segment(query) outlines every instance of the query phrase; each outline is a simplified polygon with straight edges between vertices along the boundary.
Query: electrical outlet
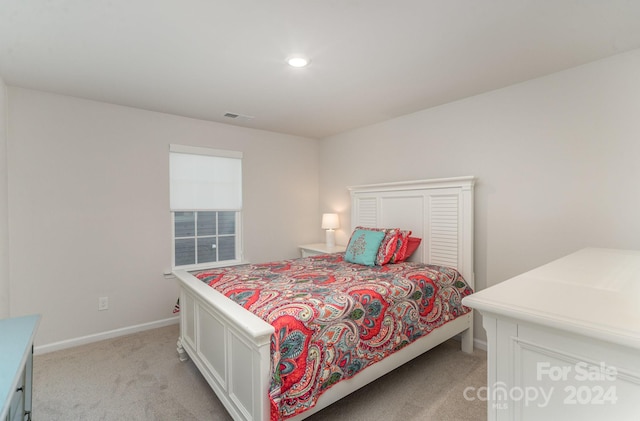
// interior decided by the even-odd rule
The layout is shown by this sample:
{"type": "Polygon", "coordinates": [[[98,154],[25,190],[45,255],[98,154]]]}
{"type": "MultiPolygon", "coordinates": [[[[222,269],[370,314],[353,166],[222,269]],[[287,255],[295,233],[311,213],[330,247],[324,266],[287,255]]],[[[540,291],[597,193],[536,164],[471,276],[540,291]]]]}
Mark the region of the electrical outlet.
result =
{"type": "Polygon", "coordinates": [[[98,309],[99,311],[108,310],[108,297],[99,297],[98,302],[98,309]]]}

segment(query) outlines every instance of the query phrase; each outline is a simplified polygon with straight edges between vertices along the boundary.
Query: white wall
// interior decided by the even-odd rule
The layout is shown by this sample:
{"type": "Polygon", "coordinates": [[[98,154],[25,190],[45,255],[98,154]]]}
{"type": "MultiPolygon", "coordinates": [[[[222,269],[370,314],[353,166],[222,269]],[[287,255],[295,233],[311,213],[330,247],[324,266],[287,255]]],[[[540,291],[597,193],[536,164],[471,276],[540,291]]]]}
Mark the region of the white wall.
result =
{"type": "MultiPolygon", "coordinates": [[[[321,146],[321,208],[340,210],[344,229],[339,232],[337,242],[348,241],[349,197],[345,186],[378,182],[474,175],[478,178],[475,198],[475,268],[477,289],[482,289],[586,246],[640,249],[640,77],[640,49],[559,73],[324,139],[321,146]]],[[[476,336],[484,340],[484,331],[477,325],[476,336]]]]}
{"type": "Polygon", "coordinates": [[[342,229],[338,233],[338,242],[346,243],[349,233],[349,198],[346,185],[464,175],[476,175],[476,287],[483,288],[588,245],[640,249],[640,197],[636,185],[640,175],[640,118],[640,51],[634,51],[532,81],[324,139],[320,141],[236,127],[5,86],[0,80],[0,98],[8,90],[8,105],[0,100],[0,259],[7,259],[3,249],[3,206],[8,206],[10,263],[10,283],[6,276],[6,261],[0,261],[0,315],[44,314],[35,344],[42,345],[170,317],[177,289],[173,280],[162,277],[170,262],[167,144],[173,143],[241,150],[245,155],[245,249],[250,260],[257,262],[297,256],[296,244],[322,240],[318,224],[320,212],[340,211],[342,229]],[[110,296],[110,311],[97,312],[97,296],[110,296]],[[4,155],[8,157],[8,194],[3,194],[7,176],[2,167],[4,155]],[[10,287],[10,312],[5,309],[10,287]],[[8,119],[1,118],[8,107],[8,119]]]}
{"type": "Polygon", "coordinates": [[[317,240],[321,234],[319,227],[319,146],[316,140],[225,125],[13,87],[9,87],[8,144],[11,316],[33,313],[43,314],[36,342],[40,346],[121,328],[170,318],[177,294],[176,280],[165,279],[162,272],[170,268],[171,255],[168,174],[168,144],[173,143],[243,151],[245,252],[249,261],[258,262],[299,256],[296,245],[317,240]],[[109,310],[97,312],[98,296],[109,296],[109,310]]]}
{"type": "Polygon", "coordinates": [[[9,284],[9,261],[8,238],[8,201],[7,156],[6,150],[7,144],[7,92],[6,85],[0,76],[0,319],[10,317],[9,284]]]}

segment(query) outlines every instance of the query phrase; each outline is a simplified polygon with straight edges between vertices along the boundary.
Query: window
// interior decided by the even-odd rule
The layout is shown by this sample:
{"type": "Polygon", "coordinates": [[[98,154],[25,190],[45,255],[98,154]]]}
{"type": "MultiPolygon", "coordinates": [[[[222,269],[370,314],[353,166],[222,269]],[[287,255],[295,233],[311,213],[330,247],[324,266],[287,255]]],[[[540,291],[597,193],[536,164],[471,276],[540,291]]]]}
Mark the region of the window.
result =
{"type": "Polygon", "coordinates": [[[170,145],[170,197],[173,233],[173,266],[187,269],[230,265],[242,262],[241,220],[242,202],[242,152],[170,145]]]}

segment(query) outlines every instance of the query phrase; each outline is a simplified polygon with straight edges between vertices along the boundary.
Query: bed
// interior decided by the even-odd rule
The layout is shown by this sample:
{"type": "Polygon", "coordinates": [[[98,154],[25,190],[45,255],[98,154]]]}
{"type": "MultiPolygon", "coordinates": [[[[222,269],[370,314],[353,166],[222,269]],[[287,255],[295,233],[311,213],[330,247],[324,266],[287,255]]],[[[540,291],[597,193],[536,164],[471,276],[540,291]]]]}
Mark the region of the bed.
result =
{"type": "MultiPolygon", "coordinates": [[[[180,336],[178,342],[178,351],[182,360],[191,358],[233,418],[237,420],[265,420],[283,417],[292,420],[302,419],[316,412],[450,338],[460,335],[462,351],[473,352],[473,311],[456,309],[455,317],[447,316],[444,322],[429,326],[412,341],[390,340],[402,343],[389,353],[383,352],[385,358],[367,365],[345,380],[334,382],[302,413],[287,408],[286,415],[272,410],[275,402],[272,385],[272,351],[276,328],[226,296],[233,287],[226,288],[224,281],[220,292],[208,284],[217,284],[221,270],[197,274],[202,280],[188,272],[177,270],[173,272],[178,279],[180,287],[180,336]]],[[[449,293],[459,298],[461,291],[474,288],[473,259],[473,197],[474,177],[459,177],[447,179],[425,180],[351,187],[351,227],[400,227],[423,240],[408,263],[390,264],[383,268],[362,267],[362,270],[384,270],[385,273],[416,270],[420,263],[429,264],[433,271],[444,273],[447,280],[458,288],[449,289],[449,293]],[[459,285],[456,273],[467,282],[465,286],[459,285]]],[[[325,268],[345,259],[343,253],[292,260],[275,264],[255,265],[238,269],[239,271],[262,270],[270,273],[279,270],[278,265],[293,266],[304,272],[307,264],[319,264],[325,268]]],[[[302,379],[314,375],[309,371],[302,379]]]]}

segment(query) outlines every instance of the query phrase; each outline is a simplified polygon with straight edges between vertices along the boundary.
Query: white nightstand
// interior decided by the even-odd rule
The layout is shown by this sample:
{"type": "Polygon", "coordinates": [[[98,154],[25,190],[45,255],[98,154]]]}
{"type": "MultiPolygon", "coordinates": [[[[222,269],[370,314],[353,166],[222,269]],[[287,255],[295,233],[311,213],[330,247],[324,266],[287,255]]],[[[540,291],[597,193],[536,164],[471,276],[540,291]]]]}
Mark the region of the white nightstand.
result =
{"type": "Polygon", "coordinates": [[[313,243],[315,244],[299,245],[302,257],[306,257],[315,255],[324,254],[343,252],[346,250],[346,246],[336,245],[332,247],[327,247],[325,243],[313,243]]]}

